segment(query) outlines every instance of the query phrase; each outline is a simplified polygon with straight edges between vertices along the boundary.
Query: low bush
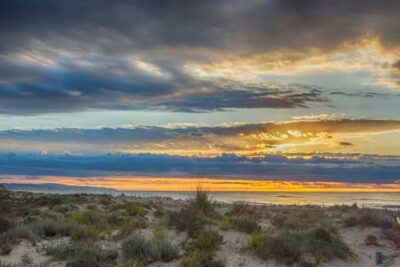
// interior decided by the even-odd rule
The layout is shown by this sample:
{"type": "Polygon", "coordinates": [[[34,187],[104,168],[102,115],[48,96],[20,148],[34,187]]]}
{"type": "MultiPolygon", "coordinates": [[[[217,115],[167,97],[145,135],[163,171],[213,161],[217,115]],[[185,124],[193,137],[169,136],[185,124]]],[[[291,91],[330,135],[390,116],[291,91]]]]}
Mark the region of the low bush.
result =
{"type": "Polygon", "coordinates": [[[107,216],[103,213],[99,211],[93,210],[86,210],[86,211],[74,213],[68,219],[70,222],[79,224],[90,225],[96,227],[97,229],[104,230],[107,226],[108,225],[107,220],[107,216]]]}
{"type": "Polygon", "coordinates": [[[380,211],[366,209],[364,210],[358,210],[358,213],[345,218],[343,222],[344,222],[345,227],[352,227],[356,226],[365,227],[381,227],[388,228],[392,227],[393,224],[391,220],[387,216],[383,215],[380,211]]]}
{"type": "Polygon", "coordinates": [[[196,233],[198,234],[194,237],[192,241],[188,243],[187,248],[190,251],[196,250],[207,251],[214,251],[218,250],[223,240],[223,236],[219,235],[217,231],[210,229],[204,229],[196,233]]]}
{"type": "Polygon", "coordinates": [[[145,264],[150,263],[156,261],[162,261],[167,262],[172,260],[177,257],[177,251],[176,247],[172,246],[169,242],[155,238],[148,240],[138,236],[136,236],[127,240],[122,243],[122,251],[123,255],[126,260],[135,260],[145,264]]]}
{"type": "Polygon", "coordinates": [[[250,217],[250,218],[245,217],[241,216],[243,217],[238,217],[233,219],[233,227],[238,230],[242,232],[244,232],[250,234],[254,232],[262,230],[261,229],[261,227],[254,218],[250,217]]]}
{"type": "Polygon", "coordinates": [[[325,261],[329,261],[335,258],[339,258],[344,259],[352,255],[351,251],[341,238],[336,233],[324,228],[313,228],[305,230],[285,231],[275,236],[264,234],[257,234],[253,235],[248,247],[258,256],[266,260],[269,259],[273,259],[281,264],[292,265],[295,263],[303,262],[301,260],[303,253],[309,255],[313,256],[316,262],[325,261]]]}
{"type": "Polygon", "coordinates": [[[224,267],[226,263],[222,260],[218,259],[216,259],[214,254],[212,253],[213,252],[196,250],[191,253],[188,254],[181,258],[180,267],[224,267]]]}
{"type": "Polygon", "coordinates": [[[118,250],[105,250],[100,248],[96,246],[84,244],[62,244],[57,246],[47,248],[46,253],[54,258],[58,260],[63,260],[67,261],[66,267],[89,267],[96,266],[102,267],[115,266],[115,260],[118,255],[118,250]]]}
{"type": "Polygon", "coordinates": [[[193,236],[196,232],[202,229],[203,229],[207,222],[207,218],[201,213],[200,214],[197,210],[190,208],[184,208],[177,212],[170,212],[169,215],[169,224],[174,227],[179,231],[187,231],[189,236],[193,236]]]}
{"type": "Polygon", "coordinates": [[[121,210],[125,212],[126,215],[131,216],[143,216],[147,213],[146,212],[143,206],[138,203],[126,203],[122,204],[117,204],[110,207],[110,211],[117,211],[121,210]]]}
{"type": "Polygon", "coordinates": [[[191,202],[191,206],[196,210],[203,213],[205,215],[210,216],[214,215],[214,204],[211,200],[209,192],[204,190],[200,185],[196,190],[195,197],[191,202]]]}
{"type": "Polygon", "coordinates": [[[165,230],[161,227],[158,227],[153,230],[153,234],[154,238],[162,240],[165,240],[166,236],[165,230]]]}
{"type": "Polygon", "coordinates": [[[265,260],[273,259],[281,264],[292,265],[297,262],[299,262],[301,257],[301,253],[299,249],[286,242],[280,238],[262,234],[254,234],[250,242],[249,246],[252,251],[259,257],[265,260]]]}
{"type": "Polygon", "coordinates": [[[220,229],[225,231],[230,229],[232,227],[233,223],[232,219],[230,218],[223,218],[219,221],[218,225],[220,229]]]}
{"type": "Polygon", "coordinates": [[[71,232],[71,238],[76,241],[87,240],[94,240],[98,239],[100,233],[98,229],[97,230],[94,226],[80,225],[76,225],[71,232]]]}

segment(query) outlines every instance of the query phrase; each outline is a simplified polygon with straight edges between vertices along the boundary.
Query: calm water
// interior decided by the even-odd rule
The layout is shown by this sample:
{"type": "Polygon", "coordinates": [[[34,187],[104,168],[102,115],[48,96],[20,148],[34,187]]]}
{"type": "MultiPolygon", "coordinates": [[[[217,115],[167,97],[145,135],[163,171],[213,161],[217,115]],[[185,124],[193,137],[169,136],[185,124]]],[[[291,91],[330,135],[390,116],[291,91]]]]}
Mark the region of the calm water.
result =
{"type": "MultiPolygon", "coordinates": [[[[311,204],[330,206],[335,204],[340,205],[351,205],[355,203],[360,207],[362,206],[376,208],[397,208],[400,204],[400,193],[359,193],[355,192],[347,193],[336,193],[292,192],[214,192],[210,194],[215,201],[232,203],[232,202],[237,201],[254,202],[262,204],[298,204],[302,205],[311,204]]],[[[170,197],[174,199],[186,199],[192,197],[194,193],[182,192],[125,192],[126,195],[131,195],[147,197],[148,196],[157,196],[170,197]]]]}

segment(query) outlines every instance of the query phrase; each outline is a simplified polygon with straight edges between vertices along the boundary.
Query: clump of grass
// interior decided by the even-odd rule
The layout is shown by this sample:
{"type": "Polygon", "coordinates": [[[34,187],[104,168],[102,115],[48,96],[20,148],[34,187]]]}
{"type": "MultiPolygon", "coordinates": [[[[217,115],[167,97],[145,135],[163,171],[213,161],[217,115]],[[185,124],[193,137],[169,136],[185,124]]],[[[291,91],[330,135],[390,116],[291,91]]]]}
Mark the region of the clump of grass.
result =
{"type": "Polygon", "coordinates": [[[79,224],[90,225],[96,227],[97,229],[104,230],[107,226],[108,225],[107,220],[107,216],[103,213],[99,211],[93,210],[86,210],[86,211],[74,213],[68,219],[70,222],[79,224]]]}
{"type": "Polygon", "coordinates": [[[191,201],[191,206],[196,210],[203,213],[205,215],[210,216],[214,215],[214,204],[211,200],[210,194],[209,192],[204,190],[201,186],[198,186],[195,194],[195,198],[191,201]]]}
{"type": "Polygon", "coordinates": [[[94,240],[98,239],[100,233],[99,230],[92,226],[82,225],[76,225],[71,232],[71,238],[76,241],[87,240],[94,240]]]}
{"type": "Polygon", "coordinates": [[[352,227],[356,226],[365,227],[380,227],[389,228],[393,226],[393,224],[391,220],[379,211],[375,210],[365,209],[361,210],[359,210],[358,214],[354,214],[344,219],[344,225],[347,227],[352,227]]]}
{"type": "Polygon", "coordinates": [[[154,238],[149,240],[143,238],[138,236],[136,236],[127,240],[122,243],[122,251],[123,255],[126,260],[135,260],[140,262],[146,264],[156,261],[162,261],[167,262],[172,260],[177,257],[177,249],[167,241],[154,238]]]}
{"type": "Polygon", "coordinates": [[[55,219],[45,219],[43,220],[37,221],[30,224],[29,227],[33,232],[36,235],[42,238],[48,237],[61,236],[66,236],[70,235],[73,226],[70,224],[54,220],[55,219]]]}
{"type": "Polygon", "coordinates": [[[38,240],[38,236],[33,233],[30,228],[26,225],[19,225],[9,230],[1,236],[0,240],[3,242],[7,241],[12,243],[18,239],[26,239],[34,243],[38,240]]]}
{"type": "Polygon", "coordinates": [[[73,226],[70,224],[61,221],[57,221],[53,219],[42,219],[44,220],[35,221],[31,223],[23,225],[18,225],[4,233],[0,237],[0,241],[5,242],[7,241],[12,243],[18,239],[26,239],[34,243],[39,240],[44,238],[58,236],[70,236],[73,226]]]}
{"type": "Polygon", "coordinates": [[[223,218],[219,221],[218,225],[220,229],[225,231],[230,229],[232,227],[233,223],[232,219],[230,218],[225,218],[227,217],[223,218]]]}
{"type": "Polygon", "coordinates": [[[125,217],[123,221],[119,226],[118,233],[116,236],[117,239],[119,239],[127,235],[128,235],[135,230],[141,228],[145,228],[147,224],[143,217],[125,217]]]}
{"type": "Polygon", "coordinates": [[[249,248],[258,256],[263,259],[273,259],[281,264],[292,265],[296,263],[303,262],[302,257],[305,254],[313,256],[317,262],[328,261],[338,258],[345,259],[353,254],[341,238],[336,233],[324,228],[312,228],[306,230],[284,231],[275,236],[269,235],[264,233],[258,234],[254,234],[249,244],[249,248]]]}
{"type": "Polygon", "coordinates": [[[153,230],[153,234],[154,238],[162,240],[165,240],[166,236],[166,234],[164,228],[160,227],[158,227],[153,230]]]}
{"type": "Polygon", "coordinates": [[[196,250],[191,253],[186,255],[182,258],[180,263],[180,267],[223,267],[225,266],[225,262],[219,259],[216,259],[214,254],[212,252],[206,251],[196,250]]]}
{"type": "Polygon", "coordinates": [[[29,256],[30,255],[26,253],[22,255],[21,260],[21,265],[24,266],[31,266],[33,263],[33,259],[29,256]]]}
{"type": "Polygon", "coordinates": [[[9,263],[4,263],[0,261],[0,267],[20,267],[18,265],[9,263]]]}
{"type": "Polygon", "coordinates": [[[52,256],[54,259],[67,261],[66,267],[94,266],[115,266],[115,260],[118,255],[118,251],[113,249],[105,250],[100,248],[96,246],[84,244],[72,244],[68,245],[64,244],[59,245],[54,247],[50,247],[46,249],[46,254],[52,256]]]}
{"type": "Polygon", "coordinates": [[[192,208],[182,208],[180,211],[176,212],[170,212],[169,215],[169,224],[174,227],[179,231],[187,231],[189,236],[193,236],[196,232],[204,228],[205,224],[207,223],[207,219],[203,214],[192,208]]]}
{"type": "Polygon", "coordinates": [[[272,217],[271,220],[272,225],[280,229],[295,229],[299,230],[303,229],[307,229],[311,227],[319,227],[317,226],[328,224],[325,218],[324,211],[320,209],[307,207],[304,209],[300,208],[296,208],[289,210],[284,210],[279,212],[272,217]]]}
{"type": "Polygon", "coordinates": [[[198,231],[191,241],[185,244],[184,247],[186,251],[186,254],[181,260],[180,266],[186,267],[193,266],[195,267],[206,266],[216,267],[225,266],[225,263],[219,259],[217,259],[215,253],[219,248],[223,240],[223,236],[219,235],[217,231],[210,229],[203,229],[198,231]]]}
{"type": "Polygon", "coordinates": [[[122,204],[117,204],[110,207],[110,211],[117,211],[121,210],[124,211],[127,216],[143,216],[147,213],[146,212],[143,206],[138,203],[124,203],[122,204]]]}
{"type": "Polygon", "coordinates": [[[123,265],[123,267],[143,267],[143,265],[140,261],[136,260],[130,260],[126,261],[123,265]]]}
{"type": "Polygon", "coordinates": [[[156,210],[154,212],[154,216],[159,218],[164,216],[165,214],[166,216],[166,212],[163,206],[156,206],[156,210]]]}
{"type": "Polygon", "coordinates": [[[286,242],[278,237],[274,237],[269,235],[261,234],[254,234],[250,242],[249,247],[257,256],[265,260],[273,259],[281,264],[292,265],[295,263],[300,261],[301,253],[297,248],[286,242]]]}
{"type": "Polygon", "coordinates": [[[232,208],[230,211],[228,211],[226,215],[233,216],[247,216],[257,218],[259,217],[258,207],[254,205],[249,205],[249,204],[237,201],[233,203],[232,208]]]}
{"type": "Polygon", "coordinates": [[[250,234],[261,230],[261,227],[254,218],[250,217],[250,218],[242,216],[233,219],[233,227],[238,230],[242,232],[244,232],[250,234]]]}
{"type": "Polygon", "coordinates": [[[217,231],[210,229],[204,229],[200,231],[199,231],[193,239],[187,246],[187,250],[191,251],[195,250],[208,251],[214,251],[218,250],[223,240],[223,236],[219,235],[217,231]]]}

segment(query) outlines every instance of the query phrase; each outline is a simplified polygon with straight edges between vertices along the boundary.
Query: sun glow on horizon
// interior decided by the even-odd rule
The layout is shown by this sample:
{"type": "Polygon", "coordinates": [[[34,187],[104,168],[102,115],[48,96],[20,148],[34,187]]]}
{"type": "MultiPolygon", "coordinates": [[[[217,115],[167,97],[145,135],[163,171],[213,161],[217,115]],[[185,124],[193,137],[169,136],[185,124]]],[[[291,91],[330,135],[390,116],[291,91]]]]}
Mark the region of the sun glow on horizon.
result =
{"type": "Polygon", "coordinates": [[[32,183],[36,184],[45,183],[54,183],[66,185],[79,186],[104,187],[124,191],[195,191],[200,184],[206,191],[225,192],[232,192],[236,191],[241,192],[400,192],[400,182],[383,184],[369,183],[354,183],[336,182],[318,181],[262,180],[238,179],[194,178],[156,177],[134,177],[118,176],[81,178],[69,177],[59,177],[51,176],[41,177],[33,180],[22,176],[15,176],[2,179],[4,183],[32,183]]]}

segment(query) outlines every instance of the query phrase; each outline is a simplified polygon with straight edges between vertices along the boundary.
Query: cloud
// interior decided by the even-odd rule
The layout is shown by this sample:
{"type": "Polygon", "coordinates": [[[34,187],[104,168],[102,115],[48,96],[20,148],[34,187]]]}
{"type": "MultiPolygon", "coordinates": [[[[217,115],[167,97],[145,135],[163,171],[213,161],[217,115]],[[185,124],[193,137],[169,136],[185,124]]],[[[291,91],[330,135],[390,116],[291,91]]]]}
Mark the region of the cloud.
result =
{"type": "MultiPolygon", "coordinates": [[[[246,108],[303,108],[315,103],[325,103],[329,97],[321,88],[305,84],[267,83],[253,79],[253,86],[239,76],[252,76],[259,69],[265,70],[264,64],[278,66],[280,71],[290,72],[290,65],[307,62],[315,68],[330,65],[339,69],[355,58],[345,60],[335,59],[339,64],[324,61],[314,64],[313,54],[316,50],[322,58],[330,55],[345,43],[367,36],[376,36],[383,50],[393,50],[400,44],[397,31],[400,20],[395,11],[400,7],[397,1],[337,1],[330,3],[319,1],[253,1],[198,1],[192,4],[185,1],[104,1],[30,1],[15,0],[0,7],[0,29],[2,36],[0,47],[0,113],[20,115],[100,109],[113,110],[139,110],[157,109],[184,112],[204,112],[246,108]],[[219,62],[228,62],[228,67],[241,75],[231,77],[228,83],[199,75],[191,66],[217,66],[219,62]],[[230,61],[231,57],[245,58],[257,64],[247,64],[243,61],[230,61]],[[280,61],[270,55],[274,54],[291,56],[280,61]]],[[[391,52],[389,57],[382,57],[394,67],[379,74],[379,84],[396,86],[395,63],[397,52],[391,52]]],[[[355,60],[356,66],[365,65],[359,62],[355,60]]]]}
{"type": "Polygon", "coordinates": [[[66,3],[55,2],[50,0],[25,2],[19,0],[8,3],[1,10],[2,22],[0,26],[5,40],[0,47],[4,51],[28,46],[35,40],[46,41],[52,44],[64,44],[58,47],[69,46],[81,51],[90,50],[114,53],[121,53],[135,49],[146,50],[163,47],[174,48],[241,49],[251,49],[302,48],[317,46],[327,48],[334,47],[346,40],[370,33],[377,34],[387,44],[397,44],[399,40],[397,29],[399,21],[396,11],[400,4],[396,1],[377,2],[372,0],[364,1],[339,1],[328,3],[316,0],[295,2],[285,0],[267,1],[249,1],[245,3],[239,0],[201,1],[190,3],[183,1],[166,2],[161,0],[155,1],[137,1],[128,3],[124,1],[98,1],[90,0],[83,3],[76,1],[70,1],[66,3]],[[375,23],[370,23],[372,18],[375,23]]]}
{"type": "Polygon", "coordinates": [[[19,129],[0,131],[0,150],[5,151],[21,151],[38,152],[42,151],[57,152],[69,151],[75,153],[95,153],[114,152],[137,153],[151,153],[179,155],[194,155],[213,156],[225,153],[233,153],[239,155],[261,155],[280,152],[288,153],[313,152],[349,152],[391,154],[396,153],[399,144],[395,141],[400,135],[400,121],[396,120],[340,119],[331,118],[325,119],[312,118],[308,120],[299,120],[283,122],[244,123],[210,126],[199,125],[165,126],[137,126],[118,128],[80,129],[68,128],[23,130],[19,129]]]}
{"type": "Polygon", "coordinates": [[[394,183],[400,179],[400,159],[396,157],[387,157],[355,155],[344,157],[333,157],[336,155],[326,155],[314,156],[310,159],[296,158],[289,158],[277,155],[258,158],[250,158],[227,155],[212,158],[196,157],[187,157],[160,155],[144,154],[129,155],[125,154],[112,154],[87,156],[79,155],[6,153],[0,153],[0,174],[4,177],[15,175],[31,176],[33,180],[41,176],[60,176],[81,177],[81,179],[92,179],[89,177],[106,176],[174,177],[198,178],[202,177],[215,178],[238,179],[280,180],[303,181],[327,181],[357,183],[394,183]]]}

